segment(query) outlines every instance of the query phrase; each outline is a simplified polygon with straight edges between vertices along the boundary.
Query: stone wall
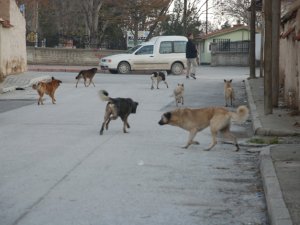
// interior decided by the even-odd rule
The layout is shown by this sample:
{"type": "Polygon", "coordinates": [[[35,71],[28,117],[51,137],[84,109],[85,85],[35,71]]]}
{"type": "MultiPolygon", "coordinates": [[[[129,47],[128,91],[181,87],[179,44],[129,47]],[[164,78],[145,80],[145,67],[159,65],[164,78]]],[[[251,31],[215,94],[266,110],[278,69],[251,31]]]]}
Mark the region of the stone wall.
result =
{"type": "Polygon", "coordinates": [[[105,56],[115,54],[123,52],[119,50],[104,50],[82,49],[56,48],[41,48],[27,47],[27,60],[28,64],[33,64],[38,65],[36,64],[53,65],[69,65],[92,66],[97,66],[99,63],[99,59],[105,56]]]}
{"type": "Polygon", "coordinates": [[[23,72],[27,70],[27,65],[26,42],[25,38],[26,34],[26,24],[25,19],[20,12],[15,0],[1,0],[1,2],[6,4],[1,4],[0,15],[6,15],[6,18],[1,18],[2,21],[0,25],[0,75],[2,78],[10,74],[14,74],[23,72]],[[1,13],[4,12],[4,14],[1,13]]]}

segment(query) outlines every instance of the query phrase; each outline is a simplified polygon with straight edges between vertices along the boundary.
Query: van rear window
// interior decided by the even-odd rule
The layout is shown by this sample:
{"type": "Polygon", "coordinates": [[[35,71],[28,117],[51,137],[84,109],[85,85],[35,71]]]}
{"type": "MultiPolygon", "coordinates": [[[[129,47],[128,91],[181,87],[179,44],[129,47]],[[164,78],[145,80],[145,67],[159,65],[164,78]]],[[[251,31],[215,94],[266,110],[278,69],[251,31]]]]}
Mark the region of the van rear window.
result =
{"type": "Polygon", "coordinates": [[[159,53],[162,54],[179,53],[185,53],[186,43],[186,41],[164,41],[160,43],[159,53]]]}

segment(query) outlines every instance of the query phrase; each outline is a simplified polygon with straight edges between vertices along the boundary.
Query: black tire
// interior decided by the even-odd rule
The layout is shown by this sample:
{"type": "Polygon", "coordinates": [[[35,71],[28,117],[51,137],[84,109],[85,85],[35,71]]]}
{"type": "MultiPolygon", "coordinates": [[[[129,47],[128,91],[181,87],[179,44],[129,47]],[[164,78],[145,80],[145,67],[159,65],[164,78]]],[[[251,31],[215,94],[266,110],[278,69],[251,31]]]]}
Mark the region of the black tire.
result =
{"type": "Polygon", "coordinates": [[[122,74],[126,74],[130,72],[131,68],[129,63],[125,62],[120,62],[117,69],[118,69],[118,73],[122,74]]]}
{"type": "Polygon", "coordinates": [[[117,74],[118,72],[119,71],[115,70],[110,69],[109,72],[112,74],[117,74]]]}
{"type": "Polygon", "coordinates": [[[178,75],[182,74],[184,68],[182,63],[178,62],[174,62],[176,63],[173,63],[171,67],[171,71],[173,75],[178,75]]]}

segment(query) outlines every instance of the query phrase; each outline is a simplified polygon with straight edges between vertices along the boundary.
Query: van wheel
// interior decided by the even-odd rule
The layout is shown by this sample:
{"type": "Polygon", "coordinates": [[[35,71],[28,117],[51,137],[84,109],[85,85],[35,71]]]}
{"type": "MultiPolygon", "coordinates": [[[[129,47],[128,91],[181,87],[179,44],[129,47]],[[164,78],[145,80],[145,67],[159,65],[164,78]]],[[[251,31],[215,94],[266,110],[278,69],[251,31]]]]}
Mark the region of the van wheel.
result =
{"type": "Polygon", "coordinates": [[[183,70],[183,66],[180,62],[176,62],[172,64],[171,69],[172,74],[177,75],[178,75],[182,74],[183,70]]]}
{"type": "Polygon", "coordinates": [[[117,71],[121,74],[124,74],[129,73],[131,69],[129,63],[125,62],[120,62],[117,69],[119,70],[117,71]]]}

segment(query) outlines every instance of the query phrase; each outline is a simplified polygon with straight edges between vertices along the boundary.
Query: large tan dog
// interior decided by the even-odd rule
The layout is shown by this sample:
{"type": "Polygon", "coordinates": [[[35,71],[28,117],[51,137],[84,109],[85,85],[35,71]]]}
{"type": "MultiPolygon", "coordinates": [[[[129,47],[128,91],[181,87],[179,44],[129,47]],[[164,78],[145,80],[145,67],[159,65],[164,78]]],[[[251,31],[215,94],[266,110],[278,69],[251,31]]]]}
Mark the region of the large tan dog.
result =
{"type": "Polygon", "coordinates": [[[208,127],[211,129],[212,141],[211,145],[205,150],[209,150],[214,147],[217,143],[217,133],[220,132],[225,136],[231,139],[234,143],[236,147],[236,151],[240,150],[236,138],[230,131],[231,120],[235,121],[240,123],[245,121],[249,115],[249,109],[245,106],[239,106],[235,112],[229,112],[226,108],[220,107],[213,107],[194,109],[186,108],[182,108],[169,112],[164,113],[161,119],[158,123],[162,125],[168,124],[169,125],[177,126],[185,130],[189,131],[189,138],[187,144],[183,148],[188,148],[192,144],[199,144],[199,142],[193,140],[197,133],[208,127]]]}
{"type": "Polygon", "coordinates": [[[226,108],[228,106],[228,102],[230,101],[230,105],[233,106],[233,102],[235,99],[234,90],[232,86],[232,80],[233,79],[229,80],[224,79],[224,90],[225,104],[226,108]]]}
{"type": "Polygon", "coordinates": [[[78,75],[77,75],[75,79],[77,79],[76,88],[77,88],[78,83],[81,78],[85,81],[84,82],[85,87],[88,87],[91,83],[95,86],[94,82],[92,81],[97,71],[97,68],[90,68],[92,69],[85,70],[81,70],[78,75]],[[89,84],[88,85],[86,84],[87,80],[89,80],[89,84]]]}
{"type": "Polygon", "coordinates": [[[52,103],[55,104],[56,100],[54,96],[56,90],[62,82],[61,80],[58,80],[53,77],[52,78],[50,82],[38,82],[37,84],[33,84],[32,87],[33,89],[37,90],[38,94],[39,94],[38,105],[42,104],[43,106],[43,98],[44,94],[46,94],[50,96],[52,100],[52,103]]]}

